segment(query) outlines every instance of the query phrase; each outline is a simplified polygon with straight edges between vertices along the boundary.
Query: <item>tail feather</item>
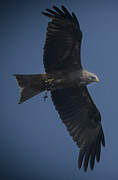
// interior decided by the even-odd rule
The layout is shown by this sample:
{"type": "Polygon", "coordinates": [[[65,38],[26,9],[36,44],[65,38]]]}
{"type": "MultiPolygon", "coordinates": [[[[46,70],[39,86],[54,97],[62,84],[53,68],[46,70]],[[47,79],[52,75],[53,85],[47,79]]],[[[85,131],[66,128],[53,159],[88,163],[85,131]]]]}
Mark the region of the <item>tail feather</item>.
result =
{"type": "Polygon", "coordinates": [[[16,74],[14,75],[17,81],[18,85],[20,88],[20,95],[19,102],[17,103],[21,104],[23,102],[36,95],[39,93],[43,92],[45,90],[45,86],[46,76],[45,74],[31,75],[22,75],[16,74]]]}

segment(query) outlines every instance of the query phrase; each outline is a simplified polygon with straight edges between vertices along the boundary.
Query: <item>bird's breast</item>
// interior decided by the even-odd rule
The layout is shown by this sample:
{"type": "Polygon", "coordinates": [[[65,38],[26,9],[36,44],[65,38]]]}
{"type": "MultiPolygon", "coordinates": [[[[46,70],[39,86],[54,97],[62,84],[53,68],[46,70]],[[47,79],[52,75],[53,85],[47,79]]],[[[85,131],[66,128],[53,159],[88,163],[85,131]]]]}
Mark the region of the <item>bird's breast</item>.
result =
{"type": "Polygon", "coordinates": [[[81,71],[77,70],[78,71],[71,72],[68,76],[70,81],[75,84],[80,85],[82,77],[82,75],[81,71]]]}

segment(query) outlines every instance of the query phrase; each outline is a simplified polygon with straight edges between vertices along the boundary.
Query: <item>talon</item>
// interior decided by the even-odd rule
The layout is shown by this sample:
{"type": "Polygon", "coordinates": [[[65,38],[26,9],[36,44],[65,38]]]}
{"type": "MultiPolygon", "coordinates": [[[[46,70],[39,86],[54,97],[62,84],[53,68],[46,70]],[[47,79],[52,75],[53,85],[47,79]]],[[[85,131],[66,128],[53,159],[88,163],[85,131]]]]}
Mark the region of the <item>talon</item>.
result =
{"type": "Polygon", "coordinates": [[[48,97],[48,91],[46,91],[44,97],[43,95],[44,103],[48,97]]]}
{"type": "Polygon", "coordinates": [[[54,81],[54,79],[49,79],[44,82],[49,83],[50,83],[54,81]]]}

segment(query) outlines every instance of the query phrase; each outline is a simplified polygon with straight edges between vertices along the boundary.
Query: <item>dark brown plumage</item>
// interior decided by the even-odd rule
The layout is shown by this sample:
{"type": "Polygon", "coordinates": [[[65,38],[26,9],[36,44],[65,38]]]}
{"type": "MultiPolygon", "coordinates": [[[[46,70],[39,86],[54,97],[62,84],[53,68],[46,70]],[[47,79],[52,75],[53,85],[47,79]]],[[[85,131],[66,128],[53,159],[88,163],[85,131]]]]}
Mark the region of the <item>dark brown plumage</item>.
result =
{"type": "Polygon", "coordinates": [[[44,53],[43,60],[46,74],[32,75],[15,75],[16,78],[21,89],[20,103],[41,92],[46,90],[51,92],[51,97],[56,109],[58,112],[62,120],[73,139],[77,144],[80,149],[78,161],[78,167],[81,168],[83,162],[84,171],[86,171],[89,163],[92,170],[94,167],[95,159],[99,162],[100,159],[101,145],[105,145],[104,135],[101,124],[101,117],[99,112],[96,106],[92,100],[87,89],[87,84],[99,81],[96,75],[87,71],[82,68],[81,61],[80,53],[81,47],[82,34],[79,23],[74,13],[70,14],[67,9],[63,5],[60,9],[53,5],[53,10],[48,9],[42,14],[52,19],[48,24],[45,43],[44,48],[44,53]]]}
{"type": "Polygon", "coordinates": [[[94,104],[90,96],[86,87],[81,87],[79,88],[70,88],[61,90],[57,90],[51,93],[51,96],[55,106],[63,122],[66,126],[69,133],[73,138],[74,141],[76,142],[80,149],[79,157],[78,162],[78,167],[81,168],[82,162],[84,158],[84,169],[86,172],[87,168],[89,159],[90,159],[90,166],[92,170],[94,166],[95,156],[98,163],[100,159],[101,143],[105,146],[104,136],[101,124],[101,118],[100,114],[98,110],[94,104]]]}
{"type": "Polygon", "coordinates": [[[47,31],[46,35],[46,39],[44,47],[44,62],[45,70],[46,72],[50,72],[60,70],[64,70],[65,71],[68,67],[68,69],[73,68],[74,70],[77,69],[81,68],[80,55],[81,42],[82,36],[82,32],[80,31],[80,27],[78,21],[76,17],[73,12],[72,17],[69,13],[66,9],[66,8],[62,6],[62,10],[61,10],[54,6],[55,11],[54,11],[47,9],[46,10],[50,13],[47,13],[43,12],[43,14],[51,18],[53,20],[52,21],[48,23],[47,31]]]}

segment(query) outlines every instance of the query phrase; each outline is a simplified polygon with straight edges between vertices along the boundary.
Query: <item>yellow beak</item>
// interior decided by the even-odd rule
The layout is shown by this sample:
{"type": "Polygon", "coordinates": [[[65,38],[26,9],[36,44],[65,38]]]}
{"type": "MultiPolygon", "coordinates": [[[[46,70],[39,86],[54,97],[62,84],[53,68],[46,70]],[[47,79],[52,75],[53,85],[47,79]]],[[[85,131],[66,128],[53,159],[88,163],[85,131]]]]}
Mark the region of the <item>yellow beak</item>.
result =
{"type": "Polygon", "coordinates": [[[100,81],[98,77],[96,75],[96,82],[98,83],[100,81]]]}

